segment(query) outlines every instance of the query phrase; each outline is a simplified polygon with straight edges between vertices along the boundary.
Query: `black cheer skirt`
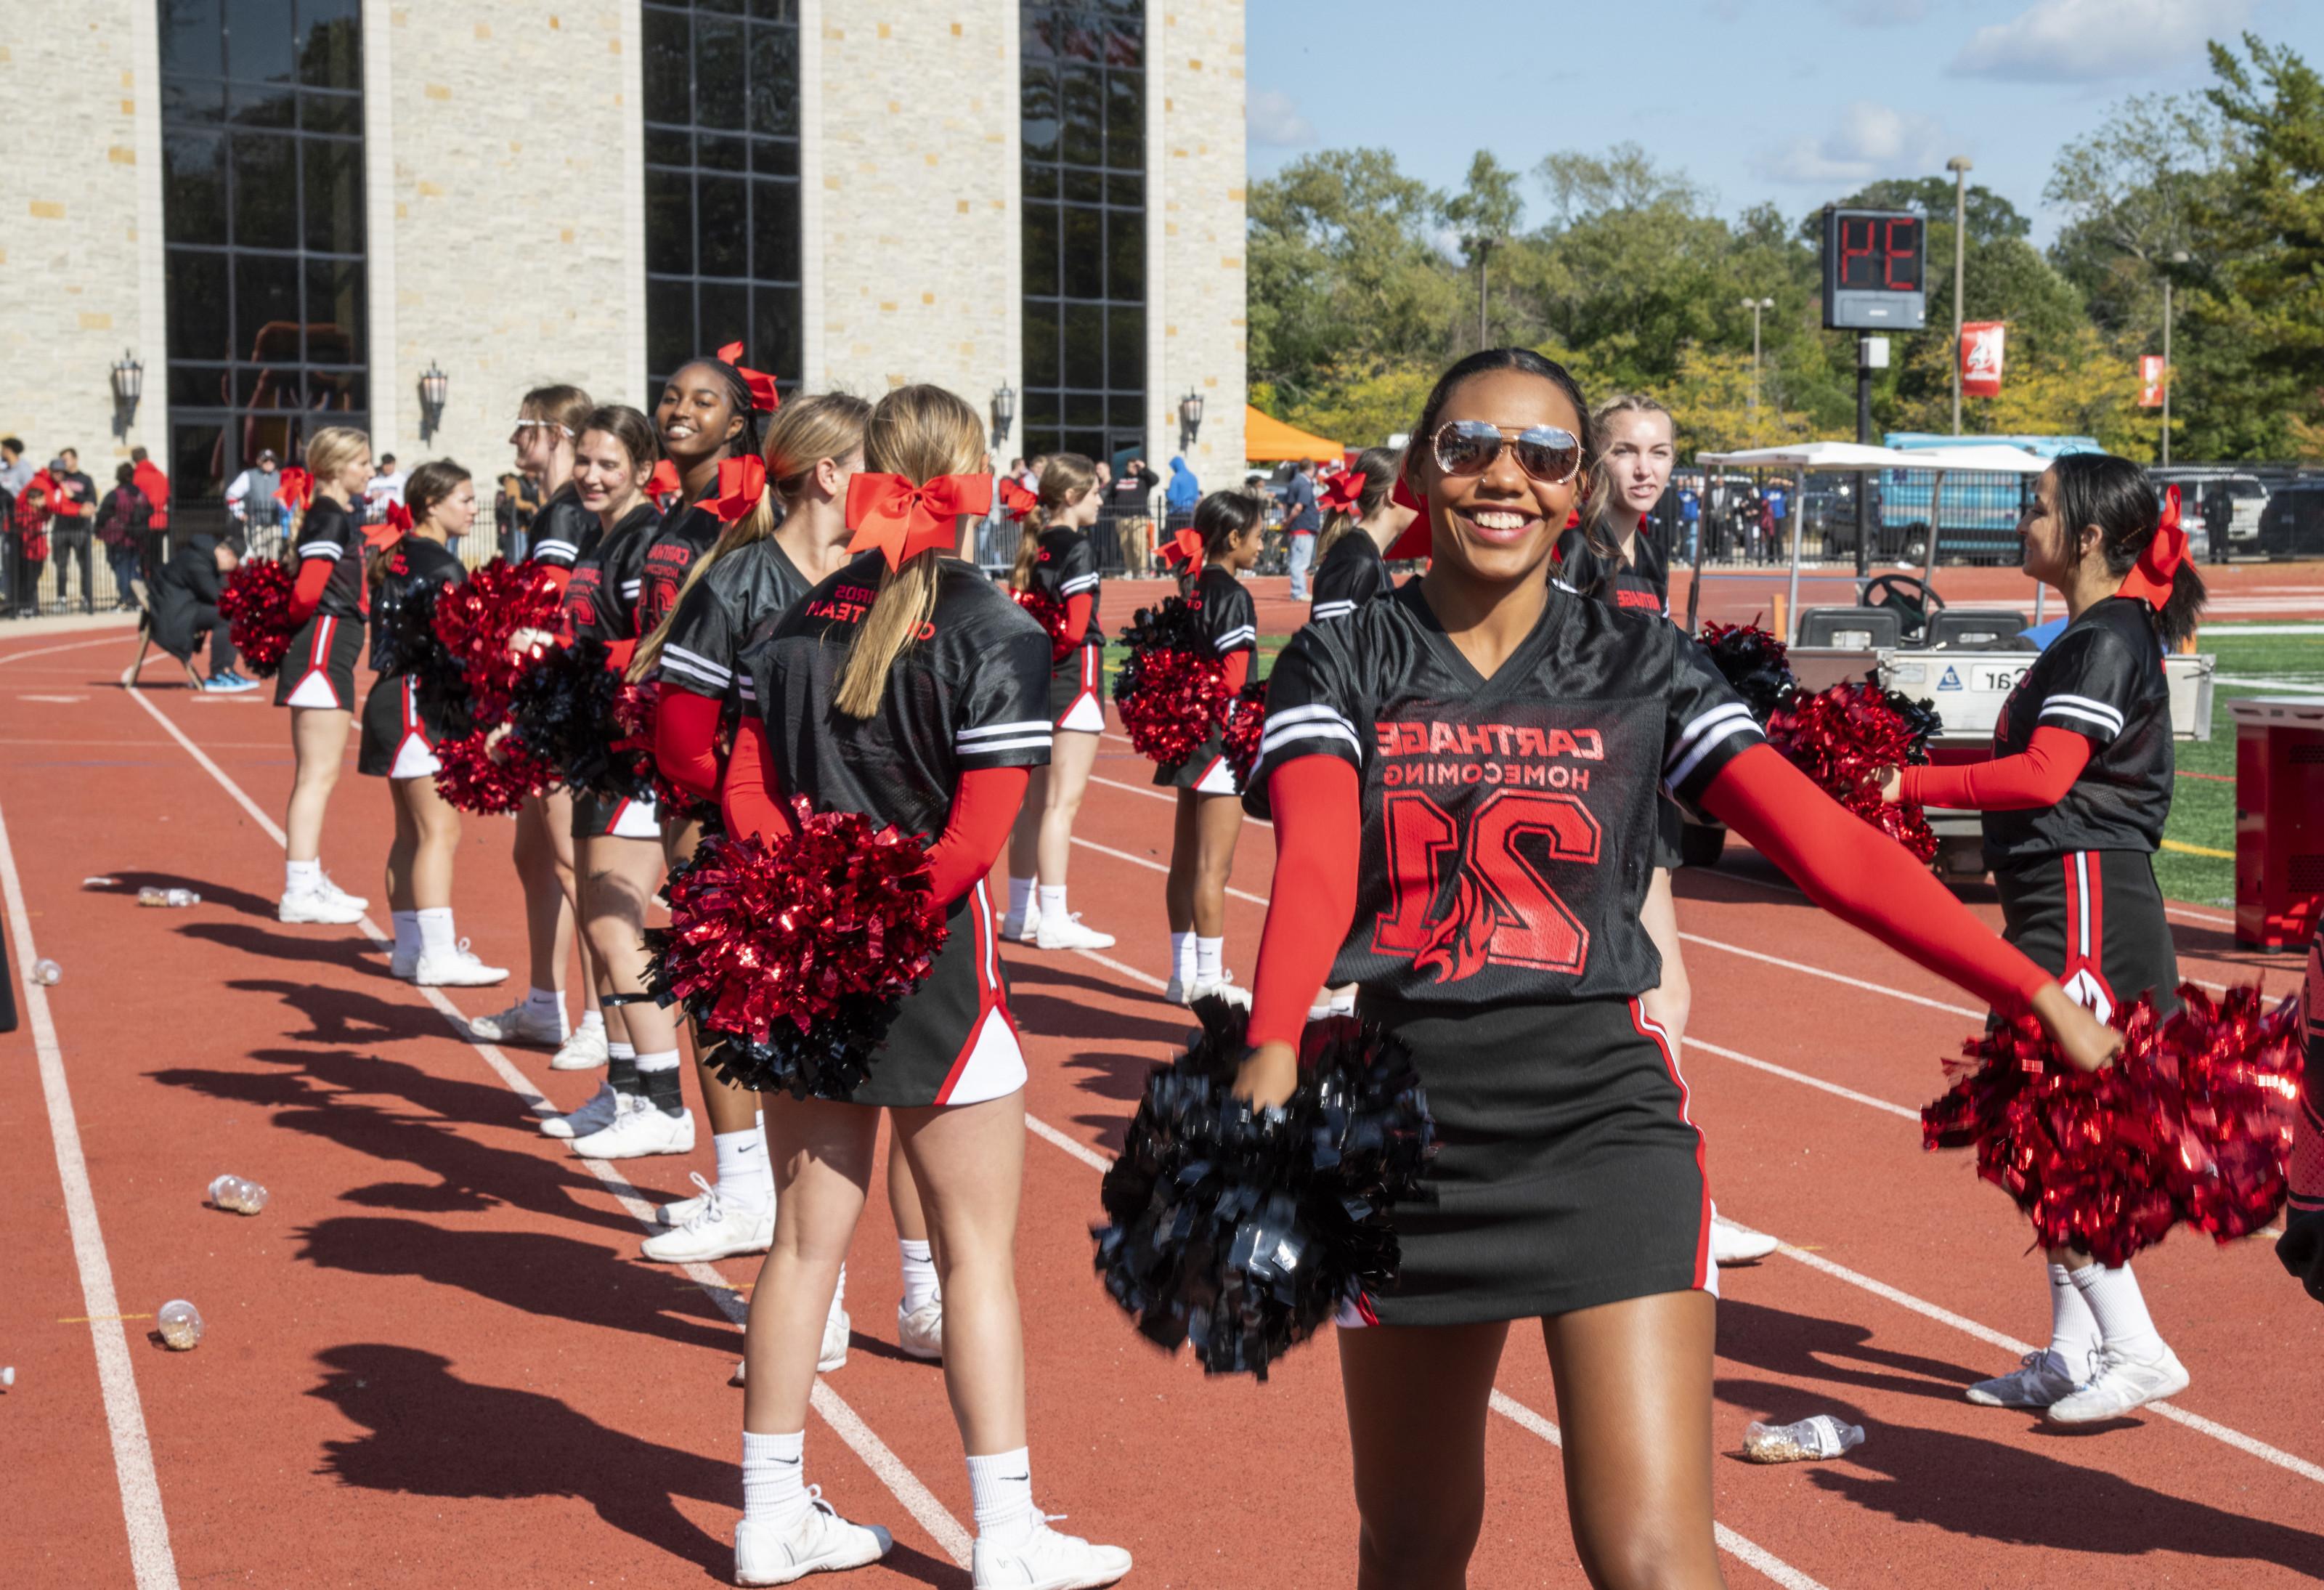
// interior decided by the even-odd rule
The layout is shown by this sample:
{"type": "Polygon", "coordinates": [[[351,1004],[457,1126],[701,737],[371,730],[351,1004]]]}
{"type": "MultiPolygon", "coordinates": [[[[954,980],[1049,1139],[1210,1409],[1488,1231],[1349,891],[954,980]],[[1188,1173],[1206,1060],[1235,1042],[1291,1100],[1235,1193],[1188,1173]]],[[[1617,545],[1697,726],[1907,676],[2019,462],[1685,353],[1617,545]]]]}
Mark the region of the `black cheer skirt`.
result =
{"type": "Polygon", "coordinates": [[[2158,1014],[2168,1014],[2179,1009],[2175,950],[2149,852],[2134,850],[2071,851],[2028,860],[1993,874],[2005,916],[2004,937],[2042,968],[2056,976],[2068,994],[2103,1020],[2151,991],[2158,1014]]]}
{"type": "Polygon", "coordinates": [[[1240,795],[1241,789],[1224,753],[1224,729],[1214,726],[1203,744],[1185,761],[1169,767],[1157,764],[1152,782],[1157,786],[1189,790],[1206,794],[1240,795]]]}
{"type": "Polygon", "coordinates": [[[435,749],[446,736],[445,726],[424,706],[413,681],[408,676],[382,676],[376,679],[364,703],[357,764],[359,774],[393,779],[431,777],[442,768],[435,749]]]}
{"type": "Polygon", "coordinates": [[[317,613],[294,635],[286,651],[277,678],[273,703],[278,706],[355,710],[355,672],[364,648],[365,630],[364,619],[317,613]]]}
{"type": "Polygon", "coordinates": [[[981,881],[949,913],[950,931],[926,979],[901,1001],[888,1035],[872,1061],[866,1079],[847,1102],[868,1106],[903,1107],[969,1105],[1004,1096],[1023,1088],[1028,1074],[1007,997],[989,887],[981,881]]]}
{"type": "Polygon", "coordinates": [[[1084,644],[1074,649],[1053,664],[1050,694],[1050,708],[1055,729],[1096,734],[1104,730],[1102,646],[1084,644]]]}

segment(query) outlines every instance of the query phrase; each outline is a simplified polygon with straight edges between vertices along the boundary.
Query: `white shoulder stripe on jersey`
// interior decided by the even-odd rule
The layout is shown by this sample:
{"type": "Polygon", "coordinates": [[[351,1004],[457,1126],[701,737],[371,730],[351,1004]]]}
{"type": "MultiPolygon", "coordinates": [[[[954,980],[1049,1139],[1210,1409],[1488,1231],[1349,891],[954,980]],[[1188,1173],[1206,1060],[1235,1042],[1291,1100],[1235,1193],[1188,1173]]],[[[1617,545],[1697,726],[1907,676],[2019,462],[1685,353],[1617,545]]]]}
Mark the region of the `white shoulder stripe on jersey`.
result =
{"type": "Polygon", "coordinates": [[[715,683],[722,689],[731,683],[733,676],[731,670],[705,656],[666,642],[662,654],[665,667],[696,675],[715,683]]]}
{"type": "Polygon", "coordinates": [[[732,687],[732,676],[723,676],[706,672],[665,652],[659,662],[659,670],[677,679],[685,681],[713,694],[722,695],[732,687]]]}
{"type": "Polygon", "coordinates": [[[1038,730],[1046,732],[1052,727],[1048,720],[1042,718],[990,725],[963,729],[956,733],[956,744],[965,747],[973,742],[1017,735],[1038,730]]]}
{"type": "Polygon", "coordinates": [[[2124,731],[2120,720],[2087,710],[2078,706],[2064,705],[2058,698],[2053,698],[2045,703],[2037,716],[2037,720],[2055,717],[2080,719],[2107,733],[2109,737],[2119,735],[2124,731]]]}
{"type": "MultiPolygon", "coordinates": [[[[1748,739],[1764,739],[1764,733],[1746,709],[1738,705],[1734,714],[1724,716],[1721,722],[1708,726],[1692,750],[1666,770],[1665,784],[1675,792],[1702,763],[1716,750],[1739,736],[1748,739]]],[[[1699,717],[1695,722],[1702,725],[1704,720],[1699,717]]]]}
{"type": "Polygon", "coordinates": [[[1095,587],[1102,582],[1099,574],[1093,573],[1063,581],[1059,587],[1062,594],[1070,595],[1095,587]]]}
{"type": "Polygon", "coordinates": [[[1363,746],[1353,730],[1344,720],[1328,722],[1321,721],[1279,726],[1269,724],[1262,735],[1261,759],[1268,758],[1286,746],[1305,740],[1343,741],[1360,756],[1363,746]]]}
{"type": "Polygon", "coordinates": [[[626,597],[635,597],[641,588],[641,579],[632,579],[622,583],[620,588],[622,595],[626,597]]]}
{"type": "Polygon", "coordinates": [[[1228,631],[1217,637],[1213,643],[1215,648],[1222,652],[1255,642],[1256,633],[1253,625],[1243,625],[1228,631]]]}
{"type": "Polygon", "coordinates": [[[1311,609],[1311,619],[1317,620],[1335,619],[1351,615],[1355,610],[1356,604],[1352,600],[1316,603],[1311,609]]]}
{"type": "Polygon", "coordinates": [[[532,554],[537,558],[555,556],[572,559],[577,556],[577,544],[559,540],[545,540],[533,544],[532,554]]]}
{"type": "Polygon", "coordinates": [[[750,675],[741,675],[738,681],[739,698],[742,702],[755,704],[757,698],[754,685],[750,675]]]}
{"type": "Polygon", "coordinates": [[[346,550],[337,542],[329,541],[318,541],[301,544],[299,548],[300,558],[321,558],[337,561],[346,550]]]}
{"type": "Polygon", "coordinates": [[[1552,576],[1550,583],[1554,587],[1570,594],[1581,595],[1578,588],[1560,577],[1552,576]]]}
{"type": "Polygon", "coordinates": [[[1330,704],[1317,703],[1297,707],[1288,707],[1269,713],[1267,722],[1269,730],[1286,725],[1314,720],[1328,719],[1353,731],[1353,724],[1330,704]]]}
{"type": "Polygon", "coordinates": [[[1699,715],[1684,726],[1666,762],[1666,770],[1680,761],[1697,740],[1735,719],[1751,720],[1748,708],[1739,702],[1730,700],[1714,707],[1699,715]]]}
{"type": "Polygon", "coordinates": [[[977,757],[1008,751],[1037,747],[1047,748],[1053,746],[1053,736],[1047,733],[1002,740],[980,742],[972,745],[956,746],[957,753],[963,757],[977,757]]]}
{"type": "Polygon", "coordinates": [[[2047,697],[2041,712],[2043,716],[2054,707],[2084,709],[2080,715],[2111,722],[2118,729],[2124,726],[2124,716],[2120,710],[2107,703],[2079,694],[2061,693],[2047,697]]]}

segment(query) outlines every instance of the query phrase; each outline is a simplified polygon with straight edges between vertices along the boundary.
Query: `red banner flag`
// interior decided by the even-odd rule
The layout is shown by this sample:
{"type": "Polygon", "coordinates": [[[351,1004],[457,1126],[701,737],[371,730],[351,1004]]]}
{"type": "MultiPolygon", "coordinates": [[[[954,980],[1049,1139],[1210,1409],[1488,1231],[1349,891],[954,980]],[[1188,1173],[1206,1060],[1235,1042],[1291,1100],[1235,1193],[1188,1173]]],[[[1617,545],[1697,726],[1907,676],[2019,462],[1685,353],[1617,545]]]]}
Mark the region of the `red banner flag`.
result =
{"type": "Polygon", "coordinates": [[[2139,363],[2140,388],[2139,405],[2147,408],[2159,408],[2163,403],[2166,378],[2164,361],[2160,355],[2141,356],[2139,363]]]}
{"type": "Polygon", "coordinates": [[[2002,322],[1967,322],[1962,326],[1960,349],[1960,385],[1964,396],[1992,397],[1999,395],[2004,368],[2006,324],[2002,322]]]}

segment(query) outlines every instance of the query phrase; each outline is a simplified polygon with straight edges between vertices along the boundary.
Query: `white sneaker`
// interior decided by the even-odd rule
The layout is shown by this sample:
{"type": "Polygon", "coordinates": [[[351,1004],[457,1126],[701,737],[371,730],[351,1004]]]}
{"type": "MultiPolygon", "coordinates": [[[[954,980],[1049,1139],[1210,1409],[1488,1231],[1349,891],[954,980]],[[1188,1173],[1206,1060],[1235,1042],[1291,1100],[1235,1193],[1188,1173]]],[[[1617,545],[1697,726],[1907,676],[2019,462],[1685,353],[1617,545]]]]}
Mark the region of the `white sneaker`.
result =
{"type": "Polygon", "coordinates": [[[575,1070],[592,1069],[607,1065],[609,1058],[609,1040],[604,1025],[584,1024],[573,1031],[550,1059],[550,1068],[556,1070],[575,1070]]]}
{"type": "MultiPolygon", "coordinates": [[[[844,1366],[847,1360],[848,1343],[852,1327],[852,1317],[839,1306],[835,1297],[834,1306],[827,1315],[819,1348],[816,1368],[819,1373],[829,1373],[844,1366]]],[[[738,1361],[730,1382],[732,1385],[741,1386],[746,1383],[747,1361],[738,1361]]]]}
{"type": "Polygon", "coordinates": [[[1777,1238],[1714,1216],[1711,1236],[1711,1248],[1716,1263],[1721,1267],[1754,1262],[1772,1253],[1779,1244],[1777,1238]]]}
{"type": "Polygon", "coordinates": [[[891,1548],[891,1536],[882,1528],[857,1525],[841,1519],[821,1495],[820,1486],[808,1486],[809,1509],[788,1531],[743,1518],[735,1528],[735,1583],[752,1586],[788,1584],[815,1572],[853,1568],[877,1561],[891,1548]]]}
{"type": "Polygon", "coordinates": [[[489,1042],[552,1046],[563,1043],[568,1036],[566,1019],[560,1008],[536,1006],[528,999],[493,1015],[469,1019],[467,1025],[472,1037],[489,1042]]]}
{"type": "Polygon", "coordinates": [[[1046,915],[1040,919],[1034,941],[1038,948],[1045,950],[1067,949],[1098,949],[1112,947],[1116,941],[1114,937],[1083,926],[1079,912],[1061,919],[1046,915]]]}
{"type": "Polygon", "coordinates": [[[552,1138],[570,1140],[593,1134],[610,1125],[623,1112],[623,1102],[629,1095],[619,1094],[607,1083],[602,1083],[597,1092],[579,1108],[564,1115],[545,1118],[540,1123],[543,1134],[552,1138]]]}
{"type": "Polygon", "coordinates": [[[752,1253],[763,1253],[771,1246],[775,1212],[771,1199],[763,1210],[743,1207],[720,1197],[718,1190],[697,1173],[692,1173],[692,1180],[704,1191],[699,1208],[690,1219],[673,1228],[645,1238],[641,1250],[644,1258],[658,1262],[706,1262],[752,1253]]]}
{"type": "Polygon", "coordinates": [[[915,1310],[906,1313],[899,1302],[898,1313],[899,1345],[908,1355],[926,1361],[940,1361],[943,1354],[943,1318],[942,1299],[939,1294],[915,1310]]]}
{"type": "Polygon", "coordinates": [[[1028,910],[1021,918],[1003,913],[1001,935],[1005,940],[1030,944],[1037,942],[1041,914],[1037,906],[1028,910]]]}
{"type": "Polygon", "coordinates": [[[1166,1003],[1183,1006],[1191,1003],[1193,985],[1174,973],[1166,985],[1162,996],[1166,1003]]]}
{"type": "Polygon", "coordinates": [[[1188,1004],[1206,997],[1219,997],[1231,1006],[1248,1010],[1251,1003],[1251,992],[1234,984],[1231,974],[1224,974],[1215,982],[1197,982],[1188,993],[1187,1001],[1188,1004]]]}
{"type": "Polygon", "coordinates": [[[341,889],[326,874],[321,878],[319,888],[324,896],[343,909],[352,909],[359,914],[368,907],[368,897],[353,896],[341,889]]]}
{"type": "Polygon", "coordinates": [[[2091,1378],[2047,1407],[2044,1417],[2050,1421],[2068,1425],[2094,1423],[2118,1418],[2148,1402],[2177,1394],[2190,1384],[2190,1374],[2166,1345],[2155,1360],[2137,1360],[2116,1348],[2101,1345],[2091,1354],[2091,1378]]]}
{"type": "Polygon", "coordinates": [[[468,940],[463,939],[448,953],[431,954],[424,949],[417,958],[412,979],[419,986],[486,986],[504,981],[508,975],[506,968],[487,966],[468,949],[468,940]]]}
{"type": "Polygon", "coordinates": [[[350,897],[337,896],[319,888],[284,892],[278,902],[278,919],[281,922],[332,925],[351,925],[360,921],[364,913],[363,903],[345,904],[340,902],[350,897]]]}
{"type": "Polygon", "coordinates": [[[973,1558],[974,1590],[1091,1590],[1115,1583],[1131,1569],[1131,1554],[1117,1547],[1100,1545],[1053,1530],[1045,1521],[1037,1522],[1028,1535],[1006,1548],[980,1538],[974,1544],[973,1558]]]}
{"type": "MultiPolygon", "coordinates": [[[[664,1228],[673,1228],[683,1225],[698,1216],[709,1201],[706,1194],[703,1196],[689,1197],[659,1206],[656,1211],[657,1221],[664,1228]]],[[[698,1186],[702,1182],[697,1174],[693,1176],[698,1186]]]]}
{"type": "Polygon", "coordinates": [[[2025,1409],[2045,1409],[2073,1393],[2076,1382],[2062,1355],[2044,1348],[2024,1354],[2019,1371],[1971,1384],[1964,1393],[1969,1401],[1984,1406],[2025,1409]]]}
{"type": "Polygon", "coordinates": [[[672,1115],[641,1098],[604,1129],[572,1141],[575,1152],[582,1157],[612,1160],[691,1152],[695,1145],[695,1124],[689,1110],[672,1115]]]}

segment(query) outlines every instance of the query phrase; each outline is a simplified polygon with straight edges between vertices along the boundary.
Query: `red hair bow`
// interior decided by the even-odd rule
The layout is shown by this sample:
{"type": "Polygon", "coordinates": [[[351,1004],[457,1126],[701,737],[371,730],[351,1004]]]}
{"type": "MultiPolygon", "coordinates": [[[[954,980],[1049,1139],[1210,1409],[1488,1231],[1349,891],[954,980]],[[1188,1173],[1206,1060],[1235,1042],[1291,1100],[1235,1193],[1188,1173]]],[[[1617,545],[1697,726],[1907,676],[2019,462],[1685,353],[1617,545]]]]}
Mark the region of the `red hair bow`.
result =
{"type": "Polygon", "coordinates": [[[1185,578],[1191,579],[1199,575],[1204,562],[1204,539],[1191,527],[1179,529],[1159,550],[1159,556],[1166,565],[1179,569],[1185,578]]]}
{"type": "Polygon", "coordinates": [[[310,473],[301,467],[284,467],[280,473],[280,479],[275,494],[277,501],[292,508],[304,509],[311,504],[315,483],[310,473]]]}
{"type": "Polygon", "coordinates": [[[916,485],[900,475],[858,472],[850,481],[844,518],[853,533],[846,550],[853,553],[878,548],[892,571],[923,550],[950,550],[958,543],[957,518],[988,513],[993,498],[992,477],[987,475],[946,475],[916,485]]]}
{"type": "Polygon", "coordinates": [[[1391,491],[1391,500],[1395,504],[1414,510],[1416,516],[1383,556],[1390,562],[1430,557],[1433,545],[1433,529],[1430,512],[1425,504],[1412,495],[1405,480],[1400,476],[1391,491]]]}
{"type": "Polygon", "coordinates": [[[680,494],[682,484],[674,463],[663,458],[655,465],[643,489],[646,495],[665,507],[669,501],[680,494]]]}
{"type": "Polygon", "coordinates": [[[1327,483],[1319,499],[1319,504],[1324,513],[1343,513],[1354,516],[1359,511],[1359,502],[1367,480],[1366,473],[1360,471],[1343,471],[1327,483]]]}
{"type": "Polygon", "coordinates": [[[413,528],[414,519],[406,504],[391,501],[387,505],[381,523],[364,525],[363,533],[364,542],[367,548],[380,549],[392,544],[413,528]]]}
{"type": "Polygon", "coordinates": [[[997,482],[996,492],[1001,504],[1011,522],[1021,522],[1038,504],[1038,494],[1025,487],[1014,478],[1003,477],[997,482]]]}
{"type": "Polygon", "coordinates": [[[2181,526],[2180,488],[2174,485],[2167,487],[2163,509],[2154,535],[2118,589],[2119,595],[2145,600],[2160,612],[2168,602],[2178,569],[2186,558],[2189,538],[2181,526]]]}
{"type": "Polygon", "coordinates": [[[733,367],[742,378],[752,395],[753,409],[764,412],[775,412],[780,405],[777,380],[770,375],[741,365],[745,345],[737,340],[724,346],[718,350],[717,357],[733,367]]]}
{"type": "Polygon", "coordinates": [[[748,454],[743,457],[722,460],[718,466],[715,495],[703,502],[723,523],[733,524],[741,521],[761,504],[765,491],[767,477],[764,461],[758,454],[748,454]]]}

